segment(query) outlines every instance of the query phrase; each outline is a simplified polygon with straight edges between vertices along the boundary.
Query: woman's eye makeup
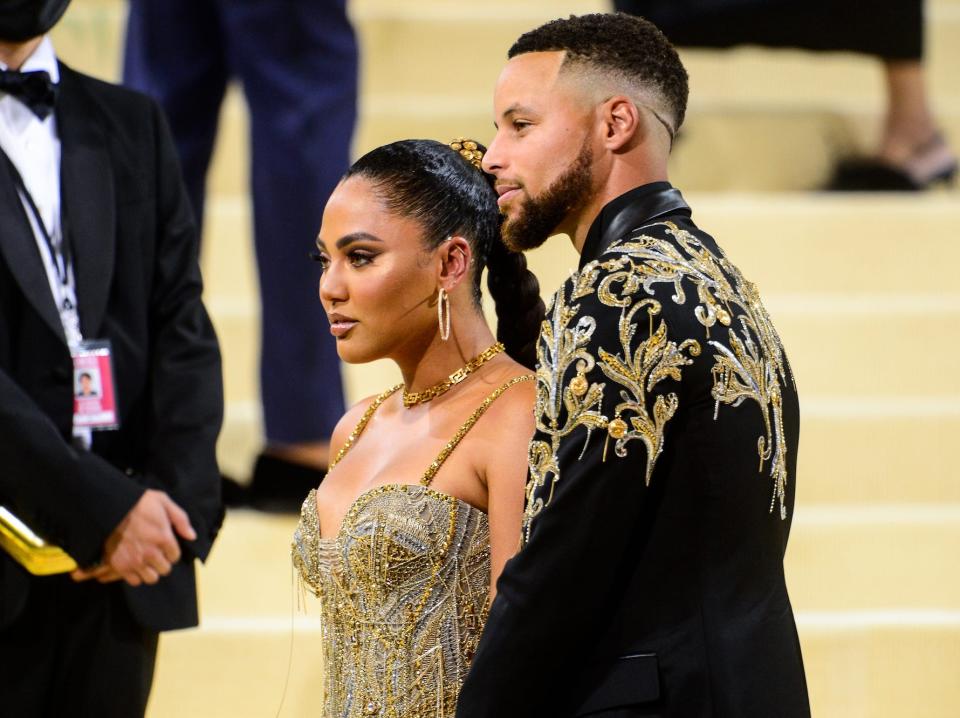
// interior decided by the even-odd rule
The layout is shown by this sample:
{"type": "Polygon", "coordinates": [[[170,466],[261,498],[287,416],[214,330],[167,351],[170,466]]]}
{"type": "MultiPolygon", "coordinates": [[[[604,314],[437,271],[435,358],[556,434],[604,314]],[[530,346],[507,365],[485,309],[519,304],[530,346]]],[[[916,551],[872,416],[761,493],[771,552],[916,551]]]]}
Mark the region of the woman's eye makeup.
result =
{"type": "Polygon", "coordinates": [[[361,267],[371,263],[375,258],[377,253],[372,252],[368,250],[353,250],[348,253],[348,258],[352,266],[357,267],[361,267]]]}
{"type": "MultiPolygon", "coordinates": [[[[363,249],[351,249],[346,252],[346,260],[353,268],[358,268],[371,264],[379,253],[374,251],[363,249]]],[[[331,259],[327,253],[315,250],[310,252],[310,259],[320,264],[322,269],[325,270],[330,266],[331,259]]]]}

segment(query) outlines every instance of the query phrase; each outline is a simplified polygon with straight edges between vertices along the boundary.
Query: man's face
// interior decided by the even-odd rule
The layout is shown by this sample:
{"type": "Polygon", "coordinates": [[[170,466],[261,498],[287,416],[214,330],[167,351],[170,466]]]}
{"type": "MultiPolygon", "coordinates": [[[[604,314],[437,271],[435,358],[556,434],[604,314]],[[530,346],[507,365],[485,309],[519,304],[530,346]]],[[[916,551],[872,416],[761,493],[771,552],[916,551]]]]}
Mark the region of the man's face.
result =
{"type": "Polygon", "coordinates": [[[560,52],[539,52],[520,55],[510,60],[498,79],[494,100],[496,133],[483,160],[484,169],[495,176],[501,212],[504,216],[503,235],[505,244],[513,250],[531,249],[541,245],[550,235],[563,230],[564,226],[587,202],[593,189],[592,168],[593,161],[591,128],[594,109],[576,83],[560,75],[564,55],[560,52]]]}

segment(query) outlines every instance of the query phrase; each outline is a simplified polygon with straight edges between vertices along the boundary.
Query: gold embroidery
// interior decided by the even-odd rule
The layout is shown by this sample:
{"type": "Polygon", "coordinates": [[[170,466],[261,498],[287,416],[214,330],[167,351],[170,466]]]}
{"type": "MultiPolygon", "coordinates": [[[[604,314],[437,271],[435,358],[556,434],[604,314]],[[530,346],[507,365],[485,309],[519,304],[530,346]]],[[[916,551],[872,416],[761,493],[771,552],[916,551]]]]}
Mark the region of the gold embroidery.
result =
{"type": "Polygon", "coordinates": [[[640,235],[613,244],[607,251],[626,254],[621,258],[631,265],[631,271],[642,275],[645,290],[650,294],[655,283],[670,282],[674,287],[673,302],[684,305],[686,299],[681,281],[687,280],[696,287],[698,303],[693,314],[705,329],[708,343],[715,350],[712,395],[716,402],[715,418],[721,404],[737,408],[746,400],[752,400],[761,410],[766,432],[757,439],[760,469],[770,460],[770,475],[774,486],[770,510],[779,502],[781,519],[786,517],[785,505],[787,476],[785,440],[782,419],[782,387],[788,376],[782,344],[756,288],[722,252],[715,256],[696,236],[666,221],[663,225],[676,242],[640,235]],[[710,338],[710,331],[719,322],[726,330],[728,344],[710,338]]]}
{"type": "Polygon", "coordinates": [[[607,428],[610,436],[615,439],[622,439],[626,434],[629,426],[623,420],[618,417],[610,421],[607,428]]]}
{"type": "Polygon", "coordinates": [[[782,418],[782,385],[788,378],[782,345],[756,289],[722,253],[714,254],[697,237],[667,221],[614,242],[600,259],[588,263],[556,293],[538,345],[537,434],[529,449],[530,472],[523,535],[527,541],[534,518],[550,503],[559,476],[558,453],[561,439],[582,425],[587,429],[584,451],[594,428],[605,428],[619,458],[626,457],[628,442],[640,439],[647,449],[645,480],[649,484],[656,460],[662,452],[666,425],[679,408],[676,393],[658,394],[648,406],[654,386],[666,379],[681,380],[681,369],[702,353],[701,343],[692,337],[672,342],[666,320],[653,321],[661,313],[662,303],[653,297],[655,285],[670,284],[669,298],[677,305],[685,305],[691,284],[697,294],[693,315],[704,329],[706,343],[714,349],[712,373],[716,417],[720,404],[738,408],[746,399],[756,403],[764,416],[765,432],[757,441],[761,470],[768,460],[774,487],[770,510],[779,502],[781,518],[785,518],[786,449],[782,418]],[[617,348],[590,345],[598,323],[595,317],[581,315],[577,300],[594,295],[604,306],[621,308],[617,348]],[[602,414],[604,392],[619,391],[612,420],[602,414]],[[646,310],[647,338],[639,343],[635,340],[642,310],[646,310]],[[665,227],[672,239],[660,239],[643,233],[656,226],[665,227]],[[589,382],[586,375],[596,367],[612,382],[589,382]],[[573,365],[577,373],[564,387],[565,375],[573,365]],[[717,339],[717,331],[726,333],[726,344],[717,339]]]}
{"type": "Polygon", "coordinates": [[[321,538],[314,489],[307,496],[295,536],[293,558],[302,579],[321,599],[321,627],[324,650],[324,717],[353,718],[376,715],[385,718],[453,718],[460,688],[486,620],[490,579],[488,522],[485,514],[457,499],[419,484],[388,484],[362,494],[348,512],[338,536],[321,538]]]}
{"type": "MultiPolygon", "coordinates": [[[[665,425],[674,416],[679,404],[676,394],[658,395],[654,401],[652,417],[647,408],[647,392],[666,377],[680,382],[681,376],[680,367],[691,364],[692,360],[683,354],[700,355],[700,346],[696,340],[687,340],[678,345],[666,339],[666,322],[661,322],[657,331],[639,345],[638,351],[632,352],[630,342],[636,326],[632,323],[626,326],[621,318],[621,340],[624,354],[622,359],[600,348],[601,369],[606,376],[620,385],[623,401],[615,407],[615,418],[607,429],[611,437],[616,439],[615,454],[621,458],[626,456],[626,445],[631,440],[640,439],[647,448],[645,483],[649,485],[656,460],[662,452],[665,425]],[[629,416],[629,426],[621,418],[625,415],[629,416]]],[[[659,312],[659,304],[652,300],[642,300],[626,315],[630,317],[639,309],[646,305],[652,316],[654,307],[659,312]]]]}
{"type": "MultiPolygon", "coordinates": [[[[538,346],[536,418],[538,431],[549,436],[549,442],[533,439],[529,448],[530,477],[526,489],[527,496],[524,521],[524,541],[529,537],[529,528],[533,519],[551,499],[554,484],[559,476],[557,458],[560,440],[581,426],[586,427],[587,433],[584,449],[593,429],[607,427],[607,418],[599,411],[603,396],[603,384],[588,382],[585,375],[595,367],[595,360],[587,349],[597,324],[593,318],[584,316],[571,326],[579,311],[579,305],[566,305],[563,286],[555,296],[548,314],[541,327],[541,336],[538,346]],[[572,364],[576,369],[576,378],[571,386],[561,387],[564,374],[572,364]],[[540,488],[550,483],[550,495],[545,499],[540,495],[540,488]]],[[[572,278],[571,299],[592,294],[597,273],[582,272],[572,278]]]]}
{"type": "Polygon", "coordinates": [[[560,479],[557,455],[561,439],[583,425],[586,429],[585,449],[594,428],[606,429],[609,436],[616,440],[615,451],[620,458],[626,456],[626,445],[630,440],[641,439],[648,449],[646,479],[648,484],[656,459],[662,451],[664,427],[676,410],[678,401],[674,394],[655,398],[652,417],[646,406],[648,391],[665,378],[680,379],[680,367],[692,361],[683,352],[696,356],[701,351],[696,340],[688,340],[679,345],[666,339],[666,323],[633,350],[637,313],[646,308],[651,324],[653,315],[660,313],[660,303],[647,297],[638,302],[633,296],[641,287],[641,278],[630,271],[630,260],[618,258],[604,265],[593,262],[571,277],[571,298],[581,298],[595,293],[603,305],[623,308],[619,322],[620,351],[616,354],[598,348],[599,370],[620,387],[622,401],[615,407],[615,417],[611,420],[600,411],[606,382],[589,383],[586,376],[598,363],[588,349],[597,324],[594,317],[582,316],[573,324],[580,310],[579,304],[566,305],[564,287],[555,296],[549,319],[543,323],[538,351],[538,382],[537,425],[540,432],[549,436],[551,441],[533,440],[529,454],[530,471],[524,521],[524,539],[528,539],[533,520],[550,503],[556,483],[560,479]],[[559,391],[565,372],[575,363],[577,373],[568,386],[559,391]],[[598,267],[608,270],[598,288],[594,286],[600,275],[598,267]],[[548,484],[550,493],[544,498],[540,490],[548,484]]]}
{"type": "MultiPolygon", "coordinates": [[[[335,537],[322,538],[314,489],[304,501],[292,548],[293,561],[304,585],[321,598],[325,670],[324,716],[342,718],[377,716],[384,718],[454,718],[457,697],[487,617],[490,582],[490,541],[487,514],[455,497],[428,488],[439,469],[488,408],[513,385],[533,379],[532,374],[513,377],[488,395],[456,432],[425,471],[419,484],[384,484],[365,491],[350,506],[335,537]]],[[[366,411],[337,458],[339,462],[359,437],[379,406],[400,388],[396,387],[379,395],[366,411]]]]}

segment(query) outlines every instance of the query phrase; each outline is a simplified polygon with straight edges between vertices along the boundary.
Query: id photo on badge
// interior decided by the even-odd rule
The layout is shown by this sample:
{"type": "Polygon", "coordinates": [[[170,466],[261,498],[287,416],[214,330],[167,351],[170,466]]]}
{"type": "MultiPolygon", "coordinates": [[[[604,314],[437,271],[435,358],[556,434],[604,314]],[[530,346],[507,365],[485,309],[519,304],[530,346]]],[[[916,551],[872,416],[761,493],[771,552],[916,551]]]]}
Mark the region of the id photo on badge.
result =
{"type": "Polygon", "coordinates": [[[75,369],[75,384],[76,396],[79,398],[88,398],[101,396],[101,380],[99,368],[92,368],[85,369],[75,369]]]}
{"type": "Polygon", "coordinates": [[[94,430],[112,430],[118,428],[116,387],[113,378],[110,343],[105,340],[85,340],[71,348],[74,370],[74,428],[82,427],[94,430]]]}

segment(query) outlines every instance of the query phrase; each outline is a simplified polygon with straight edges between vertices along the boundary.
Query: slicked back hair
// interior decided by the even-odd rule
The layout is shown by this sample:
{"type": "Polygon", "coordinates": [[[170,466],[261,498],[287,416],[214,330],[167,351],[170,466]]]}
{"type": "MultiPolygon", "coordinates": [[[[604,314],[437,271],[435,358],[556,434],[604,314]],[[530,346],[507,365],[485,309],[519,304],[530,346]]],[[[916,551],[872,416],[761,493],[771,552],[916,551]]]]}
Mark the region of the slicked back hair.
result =
{"type": "Polygon", "coordinates": [[[562,51],[566,53],[564,65],[581,64],[602,73],[622,76],[633,85],[651,90],[659,96],[674,119],[674,131],[678,130],[684,120],[688,95],[688,76],[675,49],[659,29],[650,22],[642,18],[621,13],[601,14],[597,13],[554,20],[524,34],[515,42],[508,52],[508,58],[532,52],[562,51]]]}
{"type": "Polygon", "coordinates": [[[497,316],[497,337],[512,358],[531,369],[536,366],[536,344],[545,311],[537,279],[528,268],[524,254],[508,251],[501,240],[500,227],[501,219],[491,177],[475,167],[449,146],[432,140],[401,140],[374,149],[357,160],[343,178],[362,177],[371,183],[375,192],[391,212],[418,222],[422,228],[424,247],[433,251],[452,235],[462,235],[470,244],[476,264],[473,268],[473,295],[476,308],[480,310],[480,286],[482,269],[487,268],[487,285],[494,300],[497,316]]]}

